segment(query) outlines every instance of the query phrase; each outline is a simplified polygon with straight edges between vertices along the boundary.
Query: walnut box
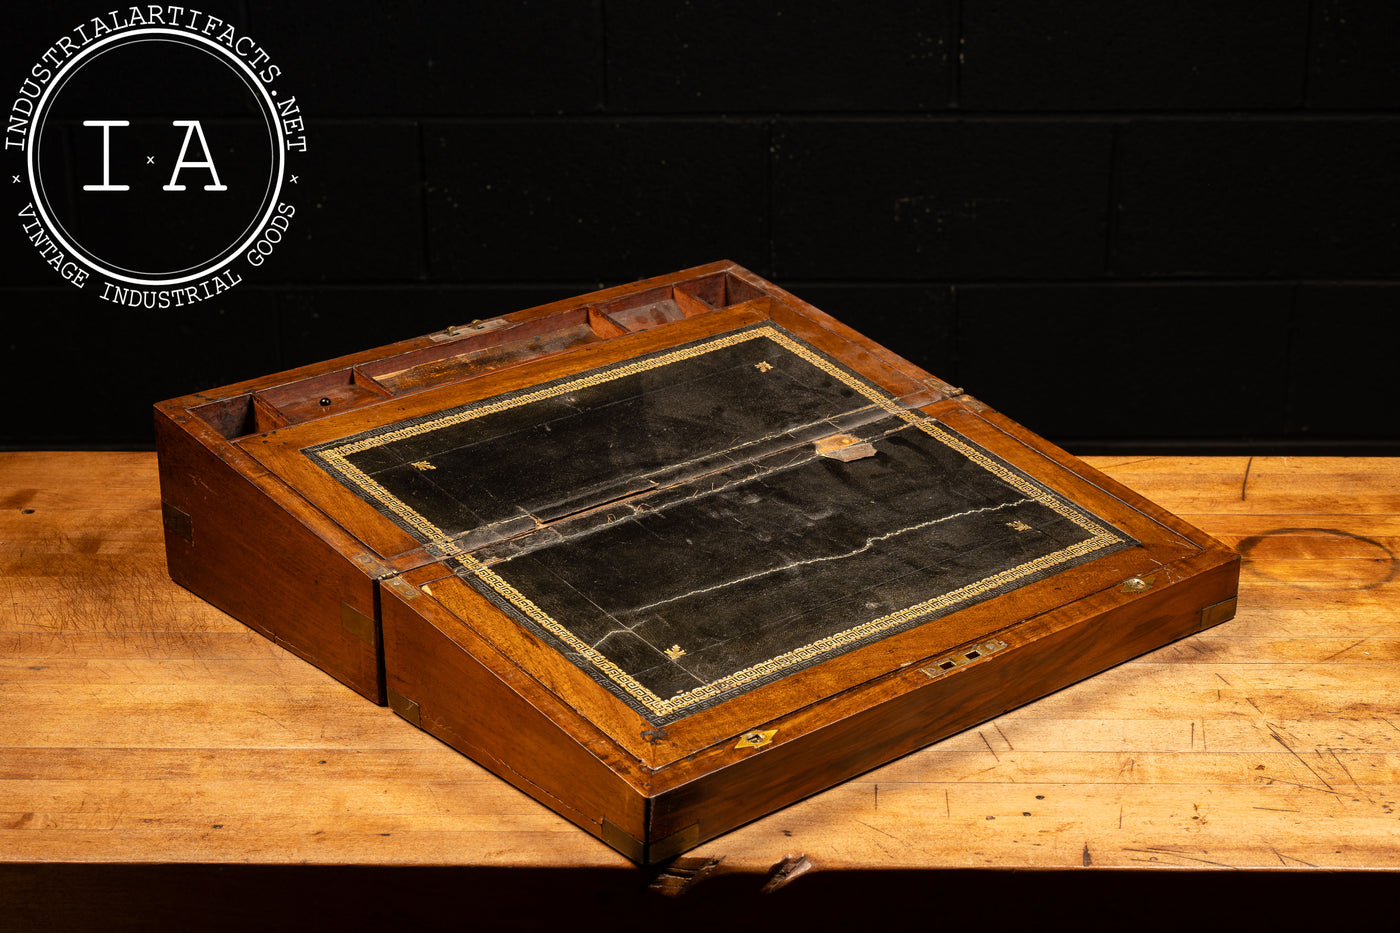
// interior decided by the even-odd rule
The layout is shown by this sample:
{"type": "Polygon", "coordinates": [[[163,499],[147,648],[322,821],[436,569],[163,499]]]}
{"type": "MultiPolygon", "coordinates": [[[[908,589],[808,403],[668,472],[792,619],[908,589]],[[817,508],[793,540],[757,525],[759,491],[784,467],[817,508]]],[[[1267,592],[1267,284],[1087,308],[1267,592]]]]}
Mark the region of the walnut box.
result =
{"type": "Polygon", "coordinates": [[[158,404],[156,418],[169,571],[177,582],[458,750],[637,862],[655,862],[908,752],[1233,615],[1240,563],[1234,552],[982,404],[739,266],[715,263],[158,404]]]}

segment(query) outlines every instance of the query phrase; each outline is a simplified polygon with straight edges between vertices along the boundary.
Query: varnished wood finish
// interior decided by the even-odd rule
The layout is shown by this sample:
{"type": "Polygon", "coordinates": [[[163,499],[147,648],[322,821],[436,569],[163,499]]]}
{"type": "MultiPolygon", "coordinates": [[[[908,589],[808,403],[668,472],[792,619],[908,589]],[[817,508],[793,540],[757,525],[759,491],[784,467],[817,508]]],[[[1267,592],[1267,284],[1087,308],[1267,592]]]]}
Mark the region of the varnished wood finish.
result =
{"type": "Polygon", "coordinates": [[[715,263],[274,376],[159,404],[157,414],[168,561],[172,578],[487,767],[625,854],[644,863],[666,858],[890,760],[1232,615],[1239,560],[1229,548],[1114,483],[977,401],[736,265],[715,263]],[[860,646],[660,726],[645,718],[458,578],[428,547],[362,500],[302,452],[310,447],[643,357],[760,322],[774,323],[816,350],[807,366],[828,357],[889,394],[879,402],[931,417],[1131,536],[1138,544],[962,607],[934,625],[918,626],[860,646]],[[971,650],[977,662],[944,673],[930,665],[971,650]],[[1001,651],[983,658],[978,647],[994,637],[1001,651]],[[757,744],[742,738],[756,729],[765,737],[757,744]]]}
{"type": "Polygon", "coordinates": [[[173,579],[329,673],[375,703],[384,702],[375,577],[380,565],[338,526],[288,494],[280,481],[264,474],[219,445],[200,444],[198,423],[189,432],[177,428],[162,411],[156,418],[160,450],[161,494],[168,570],[173,579]],[[347,617],[363,619],[347,625],[347,617]]]}
{"type": "MultiPolygon", "coordinates": [[[[720,859],[684,896],[731,885],[755,892],[785,855],[803,854],[815,867],[792,885],[796,904],[807,879],[865,878],[842,892],[910,896],[925,911],[924,888],[896,872],[955,868],[1160,869],[1210,873],[1222,867],[1287,873],[1289,891],[1341,869],[1400,869],[1394,810],[1400,791],[1400,620],[1400,460],[1090,457],[1090,466],[1242,551],[1244,560],[1237,617],[951,737],[698,846],[689,869],[720,859]]],[[[48,876],[36,863],[219,863],[454,866],[451,889],[472,883],[485,901],[511,887],[491,867],[511,866],[524,879],[572,868],[596,890],[640,891],[652,879],[598,840],[389,711],[371,703],[167,579],[156,463],[151,453],[0,453],[0,862],[23,867],[5,876],[16,892],[48,876]],[[624,880],[610,884],[589,869],[613,869],[624,880]]],[[[176,899],[182,885],[163,874],[126,891],[145,905],[154,886],[176,899]]]]}
{"type": "Polygon", "coordinates": [[[643,768],[628,754],[475,633],[455,615],[439,606],[429,595],[386,586],[383,599],[389,695],[408,699],[420,725],[596,836],[604,838],[604,817],[635,839],[643,836],[646,806],[643,768]]]}

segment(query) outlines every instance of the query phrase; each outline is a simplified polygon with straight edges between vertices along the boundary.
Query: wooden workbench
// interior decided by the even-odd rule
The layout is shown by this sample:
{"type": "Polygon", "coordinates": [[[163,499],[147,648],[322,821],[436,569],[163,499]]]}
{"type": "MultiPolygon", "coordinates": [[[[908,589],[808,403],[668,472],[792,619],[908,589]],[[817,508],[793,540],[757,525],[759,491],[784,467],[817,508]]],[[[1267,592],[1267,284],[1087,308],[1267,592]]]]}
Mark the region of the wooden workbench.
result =
{"type": "MultiPolygon", "coordinates": [[[[772,904],[798,890],[891,898],[923,873],[956,869],[1060,869],[1060,884],[1107,869],[1252,869],[1298,886],[1325,869],[1400,869],[1400,586],[1393,553],[1400,544],[1400,459],[1099,457],[1088,462],[1242,551],[1245,560],[1236,619],[1114,669],[714,840],[668,868],[642,870],[486,771],[171,583],[165,573],[154,453],[0,453],[0,925],[101,916],[109,929],[121,918],[159,914],[138,887],[168,881],[166,902],[211,892],[232,897],[219,916],[238,915],[242,886],[265,892],[309,884],[368,897],[387,866],[415,866],[413,903],[474,884],[507,900],[544,883],[554,893],[531,904],[532,913],[581,898],[704,903],[706,890],[737,895],[789,883],[772,904]],[[287,882],[275,869],[298,864],[327,866],[287,882]]],[[[919,897],[949,906],[959,894],[946,884],[919,897]]],[[[978,873],[953,873],[965,887],[974,891],[978,873]]]]}

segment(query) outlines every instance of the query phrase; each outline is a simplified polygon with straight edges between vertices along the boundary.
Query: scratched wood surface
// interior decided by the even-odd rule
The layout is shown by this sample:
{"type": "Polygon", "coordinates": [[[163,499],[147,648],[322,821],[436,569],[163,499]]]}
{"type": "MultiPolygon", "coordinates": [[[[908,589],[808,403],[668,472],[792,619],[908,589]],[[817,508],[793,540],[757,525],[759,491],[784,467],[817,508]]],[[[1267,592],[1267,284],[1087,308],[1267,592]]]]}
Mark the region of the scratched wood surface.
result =
{"type": "MultiPolygon", "coordinates": [[[[787,855],[802,853],[815,871],[842,869],[1157,867],[1400,868],[1400,585],[1393,556],[1400,543],[1400,459],[1109,458],[1089,462],[1244,552],[1239,615],[1231,622],[1143,657],[714,840],[689,855],[698,863],[722,856],[722,871],[766,873],[787,855]]],[[[453,751],[173,585],[164,573],[154,454],[0,453],[0,862],[347,864],[630,868],[620,856],[453,751]]]]}

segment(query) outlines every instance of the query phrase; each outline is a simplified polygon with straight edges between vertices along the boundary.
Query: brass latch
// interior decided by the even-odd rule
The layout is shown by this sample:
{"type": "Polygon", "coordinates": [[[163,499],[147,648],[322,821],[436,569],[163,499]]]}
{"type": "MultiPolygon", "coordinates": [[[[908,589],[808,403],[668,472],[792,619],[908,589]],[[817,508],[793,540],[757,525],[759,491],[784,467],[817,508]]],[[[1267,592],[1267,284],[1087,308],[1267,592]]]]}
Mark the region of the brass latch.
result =
{"type": "Polygon", "coordinates": [[[992,639],[970,649],[947,656],[920,670],[931,678],[937,677],[977,659],[1000,650],[1006,647],[1006,643],[998,639],[992,639]]]}

